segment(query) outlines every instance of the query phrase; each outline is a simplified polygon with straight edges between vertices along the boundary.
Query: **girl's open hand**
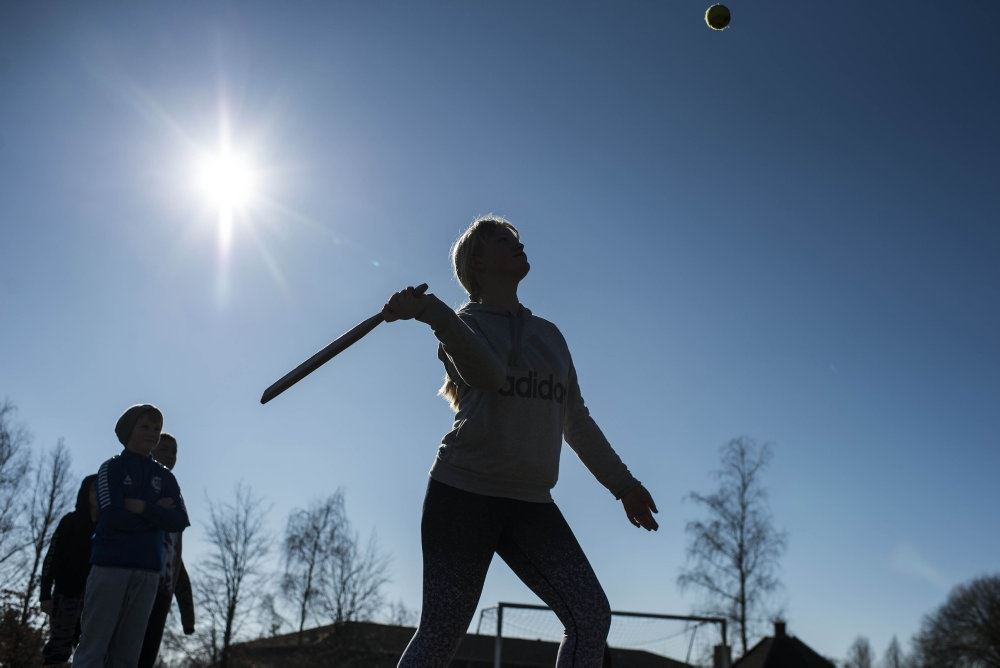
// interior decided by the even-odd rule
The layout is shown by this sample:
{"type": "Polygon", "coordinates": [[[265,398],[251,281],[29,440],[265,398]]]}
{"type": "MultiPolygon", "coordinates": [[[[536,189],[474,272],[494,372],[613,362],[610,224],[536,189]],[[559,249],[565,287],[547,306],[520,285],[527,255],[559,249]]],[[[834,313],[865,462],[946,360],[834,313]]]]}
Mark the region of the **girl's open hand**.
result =
{"type": "Polygon", "coordinates": [[[658,524],[651,514],[658,513],[655,503],[649,493],[642,485],[638,485],[624,494],[621,498],[626,515],[631,523],[635,526],[654,531],[658,529],[658,524]]]}
{"type": "Polygon", "coordinates": [[[427,284],[422,284],[416,288],[411,286],[392,295],[383,307],[382,314],[385,322],[392,322],[396,320],[402,320],[411,319],[418,316],[422,313],[428,302],[427,296],[424,294],[428,288],[427,284]]]}

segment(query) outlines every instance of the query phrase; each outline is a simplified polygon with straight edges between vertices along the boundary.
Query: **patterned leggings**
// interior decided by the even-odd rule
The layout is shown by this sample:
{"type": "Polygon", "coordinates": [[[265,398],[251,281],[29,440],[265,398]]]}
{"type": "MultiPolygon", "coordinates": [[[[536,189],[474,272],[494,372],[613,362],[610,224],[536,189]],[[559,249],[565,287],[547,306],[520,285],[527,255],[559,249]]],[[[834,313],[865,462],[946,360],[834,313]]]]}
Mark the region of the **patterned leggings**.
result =
{"type": "Polygon", "coordinates": [[[467,630],[476,608],[493,554],[497,553],[529,588],[556,613],[565,629],[556,664],[558,668],[601,668],[610,621],[609,603],[587,559],[555,503],[535,503],[479,495],[460,490],[431,479],[426,493],[421,526],[423,558],[423,603],[419,626],[398,664],[399,668],[446,667],[467,630]]]}

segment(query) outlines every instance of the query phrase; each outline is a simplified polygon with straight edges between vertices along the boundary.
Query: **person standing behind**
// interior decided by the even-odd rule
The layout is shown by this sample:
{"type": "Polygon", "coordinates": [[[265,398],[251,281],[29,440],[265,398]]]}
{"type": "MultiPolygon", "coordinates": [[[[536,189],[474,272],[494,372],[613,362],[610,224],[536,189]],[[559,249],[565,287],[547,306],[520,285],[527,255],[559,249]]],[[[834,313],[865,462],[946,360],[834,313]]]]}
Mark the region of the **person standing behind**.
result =
{"type": "MultiPolygon", "coordinates": [[[[172,600],[176,594],[184,634],[189,635],[194,632],[194,610],[191,584],[182,560],[182,532],[168,532],[165,536],[165,557],[156,595],[147,625],[138,664],[139,668],[152,668],[156,662],[172,600]]],[[[164,432],[150,456],[172,472],[177,462],[177,441],[171,434],[164,432]]]]}
{"type": "Polygon", "coordinates": [[[85,586],[90,568],[90,546],[97,515],[96,493],[94,487],[97,475],[89,475],[83,480],[79,489],[74,510],[63,516],[53,534],[43,562],[40,584],[40,608],[49,618],[49,637],[43,648],[43,665],[55,665],[67,662],[80,637],[80,618],[83,606],[85,586]]]}
{"type": "Polygon", "coordinates": [[[165,531],[178,532],[190,525],[178,484],[168,469],[152,459],[150,453],[159,441],[164,416],[155,406],[144,404],[129,407],[116,423],[115,434],[126,449],[101,465],[97,475],[98,518],[92,546],[91,569],[87,582],[81,626],[81,641],[73,662],[75,668],[133,667],[137,665],[146,626],[155,596],[163,563],[165,531]]]}

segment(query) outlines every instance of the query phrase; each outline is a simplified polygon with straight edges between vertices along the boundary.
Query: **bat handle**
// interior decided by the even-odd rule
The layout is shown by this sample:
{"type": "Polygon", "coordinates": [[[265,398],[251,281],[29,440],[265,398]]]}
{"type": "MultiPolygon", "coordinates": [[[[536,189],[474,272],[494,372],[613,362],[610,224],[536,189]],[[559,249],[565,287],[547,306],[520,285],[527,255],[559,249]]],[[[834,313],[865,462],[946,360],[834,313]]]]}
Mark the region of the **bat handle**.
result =
{"type": "MultiPolygon", "coordinates": [[[[419,297],[423,297],[428,289],[428,283],[423,283],[413,289],[414,296],[419,297]]],[[[403,294],[406,291],[399,291],[401,292],[396,294],[403,294]]],[[[398,319],[400,318],[393,318],[393,321],[398,319]]],[[[381,313],[385,313],[384,309],[381,313]]]]}

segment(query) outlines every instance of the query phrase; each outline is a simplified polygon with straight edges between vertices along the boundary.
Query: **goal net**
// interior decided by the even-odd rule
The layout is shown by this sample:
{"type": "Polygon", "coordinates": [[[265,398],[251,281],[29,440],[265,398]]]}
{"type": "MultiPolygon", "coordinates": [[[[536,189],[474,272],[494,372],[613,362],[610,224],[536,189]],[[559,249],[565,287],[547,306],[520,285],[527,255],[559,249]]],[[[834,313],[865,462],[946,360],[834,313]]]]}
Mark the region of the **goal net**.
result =
{"type": "MultiPolygon", "coordinates": [[[[712,665],[712,648],[721,642],[725,621],[719,618],[613,611],[607,645],[616,650],[630,650],[637,653],[645,653],[693,665],[712,665]]],[[[562,640],[564,627],[552,610],[544,606],[512,603],[501,603],[496,606],[481,610],[476,634],[500,637],[501,643],[505,639],[539,640],[558,644],[562,640]]],[[[640,654],[633,654],[633,659],[638,661],[640,654]]],[[[657,663],[651,660],[649,666],[657,663]]],[[[665,666],[672,664],[661,662],[665,666]]]]}

